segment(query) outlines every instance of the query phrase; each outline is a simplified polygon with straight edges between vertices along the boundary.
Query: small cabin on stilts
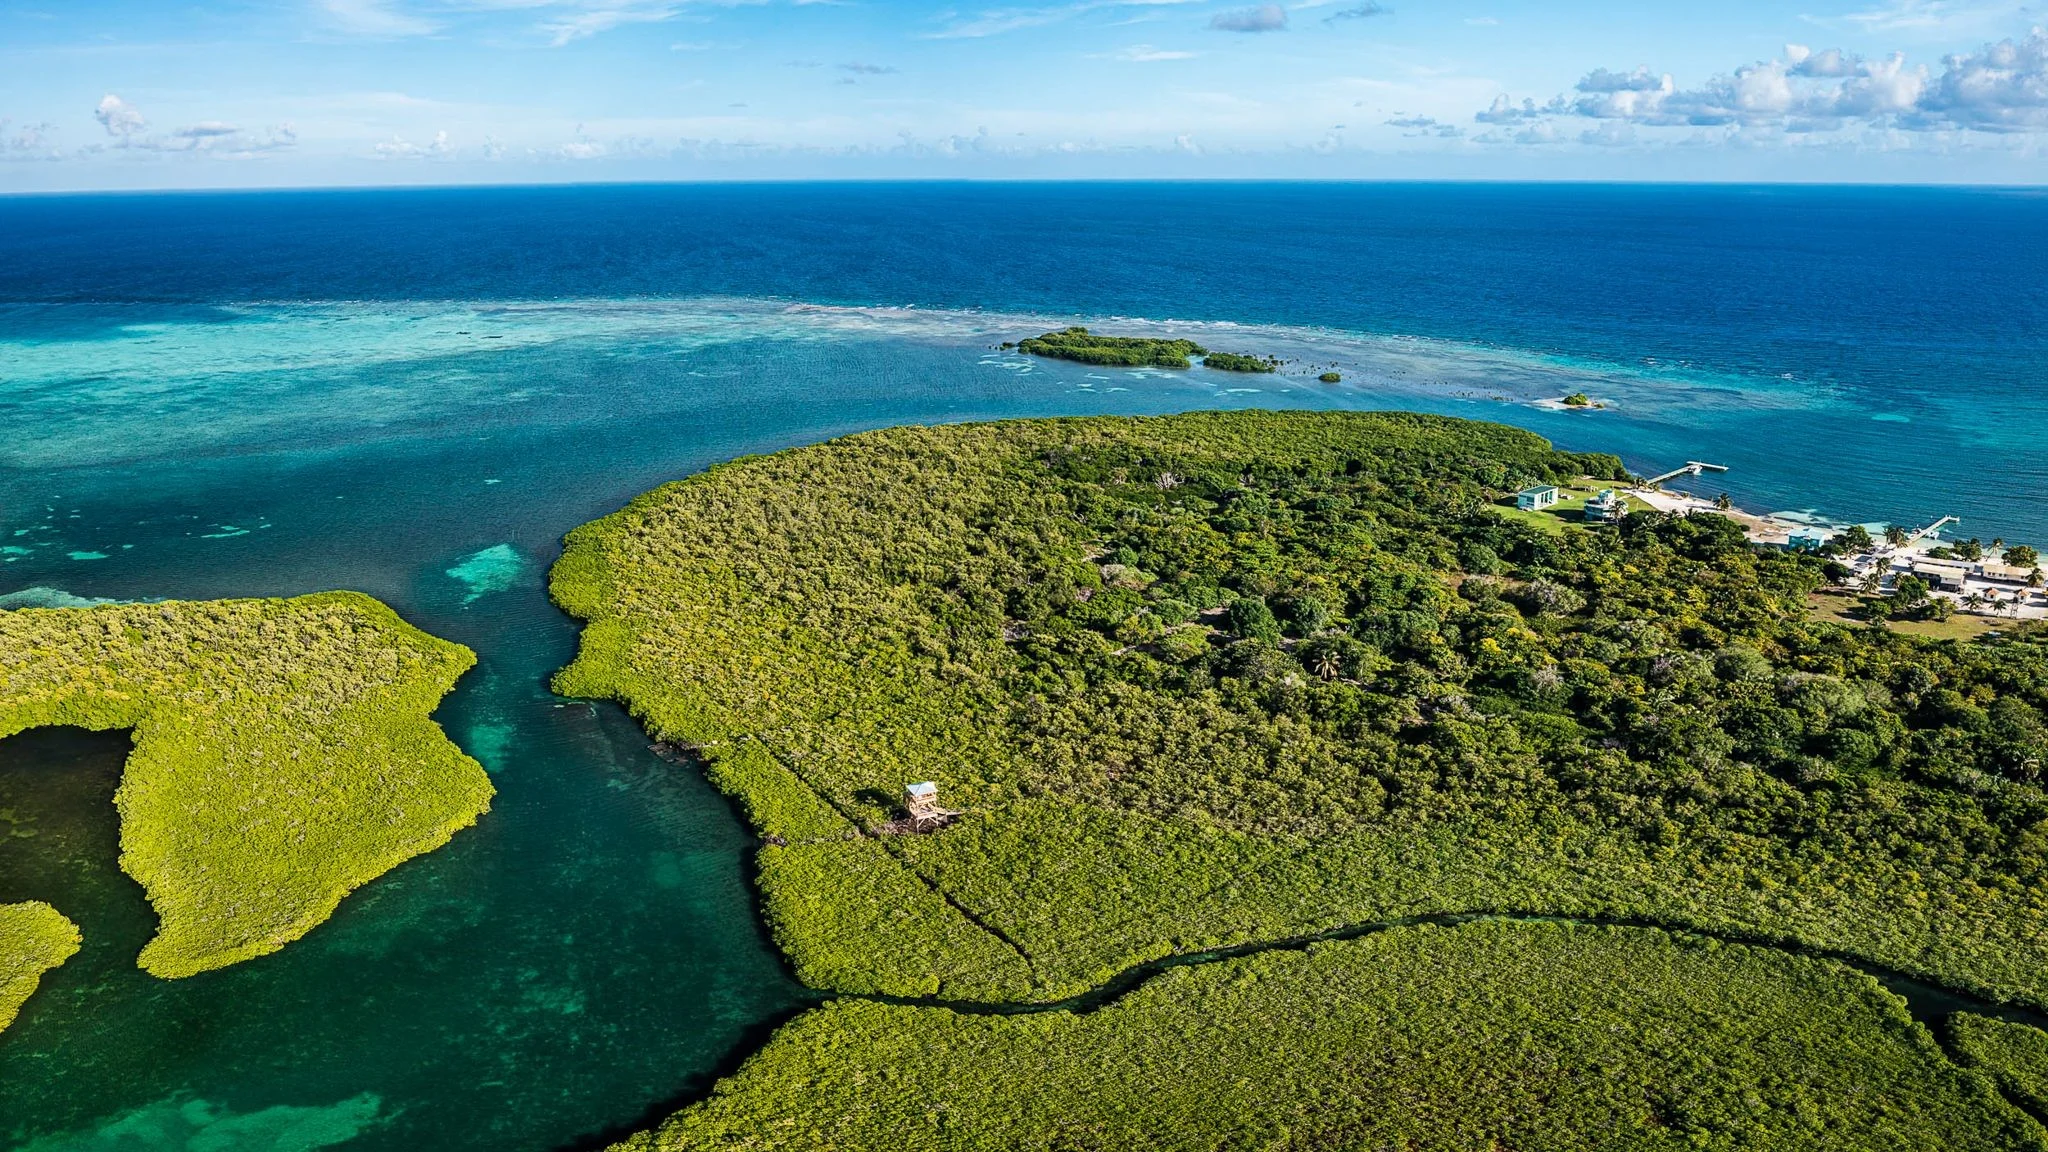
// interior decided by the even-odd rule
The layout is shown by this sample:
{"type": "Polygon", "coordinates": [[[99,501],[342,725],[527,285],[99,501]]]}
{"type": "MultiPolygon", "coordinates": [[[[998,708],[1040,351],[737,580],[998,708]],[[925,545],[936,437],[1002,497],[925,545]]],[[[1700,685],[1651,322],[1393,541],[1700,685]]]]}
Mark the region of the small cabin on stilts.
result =
{"type": "Polygon", "coordinates": [[[926,781],[907,785],[905,791],[905,803],[906,817],[912,831],[920,833],[936,830],[946,824],[960,813],[943,808],[939,805],[938,788],[936,782],[926,781]]]}

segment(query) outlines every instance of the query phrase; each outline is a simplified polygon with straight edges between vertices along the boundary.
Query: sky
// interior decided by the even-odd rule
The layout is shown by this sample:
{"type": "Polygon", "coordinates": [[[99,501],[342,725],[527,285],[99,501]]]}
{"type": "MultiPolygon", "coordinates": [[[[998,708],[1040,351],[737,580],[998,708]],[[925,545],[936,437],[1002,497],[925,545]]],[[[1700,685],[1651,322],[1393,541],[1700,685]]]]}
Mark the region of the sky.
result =
{"type": "Polygon", "coordinates": [[[2048,0],[1814,0],[1804,8],[1752,0],[1295,0],[954,0],[0,0],[0,191],[749,179],[1098,179],[1107,178],[1853,181],[2048,184],[2048,0]]]}

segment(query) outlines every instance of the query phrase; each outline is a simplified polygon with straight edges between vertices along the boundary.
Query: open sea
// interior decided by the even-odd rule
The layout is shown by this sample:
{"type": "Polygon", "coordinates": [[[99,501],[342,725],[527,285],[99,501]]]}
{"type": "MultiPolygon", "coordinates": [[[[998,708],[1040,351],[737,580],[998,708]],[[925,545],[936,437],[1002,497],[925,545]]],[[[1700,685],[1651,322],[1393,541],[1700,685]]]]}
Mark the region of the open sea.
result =
{"type": "Polygon", "coordinates": [[[46,898],[81,923],[87,942],[0,1036],[0,1147],[55,1150],[557,1149],[598,1143],[687,1100],[807,1000],[767,943],[750,897],[746,830],[696,772],[661,762],[618,708],[552,697],[545,677],[571,656],[576,629],[547,603],[543,582],[562,533],[654,485],[723,459],[901,422],[1235,407],[1405,408],[1517,423],[1572,449],[1614,451],[1643,474],[1701,459],[1731,467],[1700,490],[1830,521],[1921,523],[1961,515],[1961,534],[2048,544],[2048,197],[2039,190],[1324,184],[816,185],[809,184],[0,198],[0,606],[362,590],[481,656],[438,717],[492,772],[500,796],[477,827],[348,897],[333,920],[278,954],[184,981],[161,982],[133,967],[154,917],[118,867],[113,807],[126,737],[45,729],[0,741],[0,901],[46,898]],[[1074,322],[1111,332],[1165,332],[1290,361],[1279,375],[1108,370],[1021,357],[996,345],[1074,322]],[[1536,403],[1583,390],[1607,408],[1565,413],[1536,403]]]}

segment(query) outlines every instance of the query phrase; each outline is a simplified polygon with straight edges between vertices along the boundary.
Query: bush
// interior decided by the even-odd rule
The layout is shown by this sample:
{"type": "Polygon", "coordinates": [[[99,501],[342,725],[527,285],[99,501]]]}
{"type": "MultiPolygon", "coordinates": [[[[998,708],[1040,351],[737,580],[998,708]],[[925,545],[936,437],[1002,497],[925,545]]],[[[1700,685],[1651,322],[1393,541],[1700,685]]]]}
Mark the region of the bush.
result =
{"type": "Polygon", "coordinates": [[[1273,612],[1263,599],[1255,597],[1245,597],[1232,602],[1227,609],[1226,618],[1232,632],[1242,638],[1262,640],[1269,644],[1278,643],[1281,634],[1280,625],[1273,612]]]}
{"type": "Polygon", "coordinates": [[[1335,384],[1342,382],[1342,377],[1340,373],[1333,371],[1321,373],[1318,378],[1320,382],[1328,384],[1335,384]]]}

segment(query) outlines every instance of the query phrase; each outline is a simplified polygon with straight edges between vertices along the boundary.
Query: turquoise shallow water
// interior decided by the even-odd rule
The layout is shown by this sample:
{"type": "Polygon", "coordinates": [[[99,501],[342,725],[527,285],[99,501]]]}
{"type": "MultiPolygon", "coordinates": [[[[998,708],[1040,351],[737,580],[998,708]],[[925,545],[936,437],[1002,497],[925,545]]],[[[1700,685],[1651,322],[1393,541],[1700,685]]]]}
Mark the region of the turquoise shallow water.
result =
{"type": "MultiPolygon", "coordinates": [[[[1108,216],[1076,216],[1068,248],[975,248],[1006,225],[927,215],[876,230],[842,205],[726,229],[716,243],[664,247],[625,227],[592,248],[537,228],[414,250],[389,211],[370,227],[260,228],[279,201],[251,197],[202,229],[177,216],[201,201],[149,201],[147,228],[99,201],[100,225],[0,231],[0,606],[362,589],[481,656],[438,717],[493,772],[500,798],[478,827],[351,895],[331,922],[279,954],[187,981],[160,982],[133,969],[150,911],[113,863],[111,793],[125,746],[120,736],[37,731],[0,742],[0,899],[50,898],[85,926],[86,952],[53,974],[0,1044],[0,1146],[46,1149],[552,1149],[620,1130],[694,1090],[804,1000],[763,938],[747,887],[745,830],[696,773],[660,762],[619,709],[551,697],[545,679],[573,650],[575,627],[546,603],[543,582],[562,533],[656,484],[729,457],[901,422],[1244,406],[1400,407],[1511,421],[1575,448],[1617,451],[1642,471],[1702,458],[1732,465],[1722,486],[1748,507],[1913,523],[1954,511],[1978,535],[2048,540],[2036,494],[2048,479],[2036,246],[2012,245],[2012,225],[1889,230],[1933,271],[1860,295],[1850,269],[1792,228],[1756,243],[1678,213],[1661,241],[1602,206],[1604,239],[1552,228],[1548,264],[1520,268],[1535,234],[1492,225],[1354,245],[1343,192],[1272,194],[1296,216],[1245,210],[1264,193],[1215,194],[1206,246],[1182,251],[1158,237],[1101,260],[1108,216]],[[1282,376],[1110,371],[1024,358],[995,345],[1070,322],[1188,334],[1214,347],[1290,357],[1282,376]],[[1550,412],[1532,402],[1583,390],[1613,405],[1599,413],[1550,412]],[[1989,286],[1970,310],[1929,287],[1928,276],[1989,286]],[[1924,255],[1974,244],[2008,258],[1938,266],[1924,255]],[[1329,215],[1328,242],[1301,239],[1303,204],[1329,215]],[[37,253],[50,244],[111,254],[104,266],[37,253]],[[1554,288],[1588,256],[1579,296],[1554,288]],[[1753,248],[1777,276],[1738,275],[1753,248]],[[325,265],[297,257],[327,242],[339,249],[325,265]],[[246,217],[264,242],[231,245],[246,217]]],[[[460,234],[471,218],[432,217],[432,199],[408,203],[407,226],[460,234]]],[[[80,208],[0,203],[0,223],[80,208]]],[[[1859,200],[1824,217],[1856,220],[1859,200]]]]}

